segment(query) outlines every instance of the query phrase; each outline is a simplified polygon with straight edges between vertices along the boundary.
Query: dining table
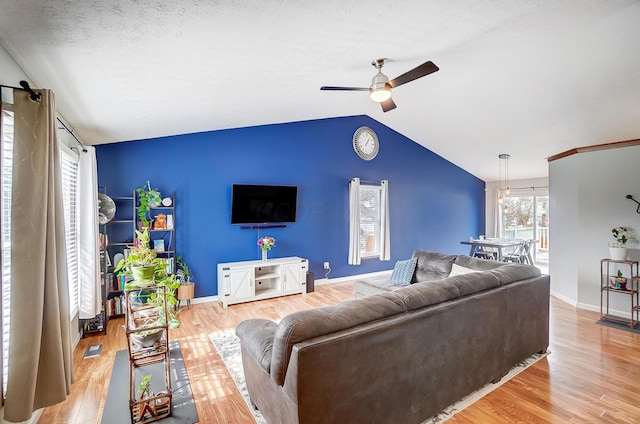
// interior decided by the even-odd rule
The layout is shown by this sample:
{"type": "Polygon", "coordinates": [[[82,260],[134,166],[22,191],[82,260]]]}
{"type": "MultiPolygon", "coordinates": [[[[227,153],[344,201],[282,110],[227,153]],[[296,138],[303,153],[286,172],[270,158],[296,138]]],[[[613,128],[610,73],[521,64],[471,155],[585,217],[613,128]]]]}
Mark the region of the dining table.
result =
{"type": "Polygon", "coordinates": [[[474,256],[474,252],[479,248],[486,250],[494,250],[496,253],[496,260],[502,261],[504,256],[504,250],[512,249],[518,246],[526,240],[521,239],[512,238],[471,238],[467,240],[459,242],[464,245],[470,245],[470,251],[469,256],[474,256]]]}

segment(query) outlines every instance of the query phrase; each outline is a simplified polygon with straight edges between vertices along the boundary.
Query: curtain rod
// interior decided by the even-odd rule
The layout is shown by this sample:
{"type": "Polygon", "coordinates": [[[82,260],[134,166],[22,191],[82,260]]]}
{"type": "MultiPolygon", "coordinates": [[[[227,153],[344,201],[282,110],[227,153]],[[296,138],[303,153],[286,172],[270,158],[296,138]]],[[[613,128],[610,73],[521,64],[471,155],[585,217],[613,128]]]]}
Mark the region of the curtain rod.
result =
{"type": "MultiPolygon", "coordinates": [[[[25,91],[29,93],[30,100],[35,102],[39,102],[41,97],[41,93],[36,93],[30,86],[28,82],[22,79],[19,83],[21,87],[17,87],[6,85],[0,84],[0,87],[15,89],[25,91]]],[[[64,123],[60,118],[56,117],[57,120],[70,135],[72,136],[82,149],[83,152],[87,153],[86,147],[64,123]]]]}
{"type": "Polygon", "coordinates": [[[71,136],[72,136],[82,149],[82,150],[85,154],[87,151],[87,150],[83,143],[80,142],[80,141],[75,135],[65,124],[60,118],[56,117],[57,120],[71,136]]]}

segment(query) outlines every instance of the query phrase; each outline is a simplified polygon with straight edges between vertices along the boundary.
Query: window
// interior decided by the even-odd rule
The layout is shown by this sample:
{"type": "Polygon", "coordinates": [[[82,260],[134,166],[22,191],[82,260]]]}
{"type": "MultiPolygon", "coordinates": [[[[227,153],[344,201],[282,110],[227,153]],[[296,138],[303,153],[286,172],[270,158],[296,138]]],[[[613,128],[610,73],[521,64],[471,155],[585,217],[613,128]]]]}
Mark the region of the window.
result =
{"type": "Polygon", "coordinates": [[[78,297],[78,280],[79,276],[78,267],[78,250],[77,217],[77,191],[78,159],[74,152],[62,145],[60,149],[61,155],[61,160],[62,190],[65,224],[65,233],[68,277],[69,291],[70,317],[73,317],[78,311],[79,300],[78,297]]]}
{"type": "Polygon", "coordinates": [[[535,239],[536,243],[531,252],[536,263],[548,263],[549,232],[549,222],[548,207],[549,197],[545,195],[513,195],[509,196],[505,196],[502,200],[500,211],[500,233],[501,237],[510,238],[535,239]]]}
{"type": "Polygon", "coordinates": [[[376,257],[380,256],[381,200],[381,186],[376,186],[360,185],[360,257],[365,258],[376,257]]]}

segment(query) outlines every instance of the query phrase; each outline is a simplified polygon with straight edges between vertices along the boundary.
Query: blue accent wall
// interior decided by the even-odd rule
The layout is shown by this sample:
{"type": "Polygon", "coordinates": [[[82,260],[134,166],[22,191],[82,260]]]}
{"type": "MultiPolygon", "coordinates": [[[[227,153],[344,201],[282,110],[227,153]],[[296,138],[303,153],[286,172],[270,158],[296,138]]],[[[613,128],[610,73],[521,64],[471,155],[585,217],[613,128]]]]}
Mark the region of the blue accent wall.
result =
{"type": "Polygon", "coordinates": [[[452,253],[468,253],[468,248],[459,242],[484,233],[485,211],[485,182],[368,116],[354,116],[180,135],[96,146],[99,184],[106,187],[110,196],[127,196],[148,180],[165,195],[176,192],[175,227],[178,253],[191,268],[196,283],[196,297],[217,295],[217,263],[260,259],[260,252],[256,243],[260,236],[273,236],[277,241],[269,257],[299,256],[308,259],[316,279],[324,278],[323,261],[331,262],[330,278],[347,276],[392,269],[395,261],[408,258],[416,248],[452,253]],[[384,179],[390,180],[391,262],[365,258],[360,266],[348,265],[348,182],[353,177],[378,181],[384,179]],[[248,230],[230,224],[231,187],[233,183],[288,185],[298,185],[298,220],[284,228],[261,230],[248,230]],[[366,162],[357,157],[352,146],[352,134],[362,125],[371,127],[379,135],[380,151],[375,159],[366,162]]]}

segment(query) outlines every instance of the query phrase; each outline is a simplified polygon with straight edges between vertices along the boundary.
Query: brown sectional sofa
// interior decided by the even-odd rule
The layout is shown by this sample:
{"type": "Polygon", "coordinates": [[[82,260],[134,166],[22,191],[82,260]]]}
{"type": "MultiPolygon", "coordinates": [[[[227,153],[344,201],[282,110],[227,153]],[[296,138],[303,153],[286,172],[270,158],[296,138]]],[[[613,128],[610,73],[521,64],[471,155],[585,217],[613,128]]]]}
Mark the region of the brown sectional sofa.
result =
{"type": "Polygon", "coordinates": [[[549,275],[542,275],[533,265],[507,264],[418,250],[414,254],[418,259],[414,284],[402,287],[386,287],[384,281],[373,284],[369,281],[361,286],[380,292],[326,307],[297,312],[284,317],[279,324],[265,319],[253,319],[242,322],[235,330],[241,341],[242,358],[249,395],[269,423],[419,423],[487,383],[498,380],[515,365],[534,353],[547,350],[549,336],[549,275]],[[482,271],[447,277],[454,263],[482,271]]]}

